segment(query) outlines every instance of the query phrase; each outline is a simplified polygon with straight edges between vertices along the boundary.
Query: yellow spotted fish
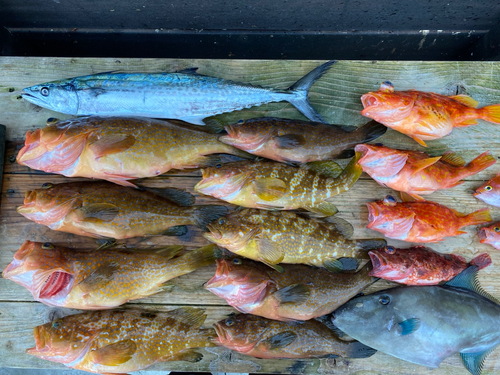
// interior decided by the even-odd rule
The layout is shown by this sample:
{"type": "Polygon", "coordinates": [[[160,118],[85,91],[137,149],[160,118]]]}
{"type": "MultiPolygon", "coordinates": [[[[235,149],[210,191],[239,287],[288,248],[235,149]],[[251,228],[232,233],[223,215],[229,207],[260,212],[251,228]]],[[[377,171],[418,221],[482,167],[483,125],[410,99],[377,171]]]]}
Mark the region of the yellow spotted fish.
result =
{"type": "Polygon", "coordinates": [[[199,193],[207,195],[241,206],[250,208],[292,210],[301,208],[321,216],[329,216],[336,213],[337,209],[330,201],[333,197],[350,189],[360,176],[362,172],[361,166],[357,162],[362,154],[357,153],[343,171],[338,164],[332,161],[316,161],[297,167],[276,162],[266,161],[249,162],[245,161],[225,164],[219,167],[210,167],[203,170],[203,179],[193,188],[199,193]]]}
{"type": "Polygon", "coordinates": [[[221,217],[206,226],[210,233],[204,233],[204,237],[238,255],[254,260],[260,261],[282,272],[283,270],[279,263],[305,264],[318,267],[323,267],[333,272],[337,272],[344,269],[352,269],[352,263],[358,263],[351,259],[347,263],[339,258],[369,259],[367,251],[386,246],[386,241],[382,239],[352,240],[347,239],[352,235],[353,229],[349,223],[339,218],[330,218],[330,222],[300,216],[292,212],[266,211],[254,209],[245,209],[236,211],[225,217],[221,217]]]}
{"type": "Polygon", "coordinates": [[[48,305],[79,309],[103,309],[116,307],[132,300],[146,297],[159,292],[169,287],[162,285],[167,281],[213,263],[219,252],[215,245],[210,245],[188,252],[183,255],[175,257],[182,250],[182,246],[170,246],[152,251],[138,250],[134,251],[109,249],[89,252],[80,250],[57,247],[49,243],[26,241],[14,255],[14,259],[3,271],[2,276],[27,288],[36,300],[48,305]]]}
{"type": "Polygon", "coordinates": [[[122,374],[140,370],[162,361],[182,361],[197,362],[204,356],[193,349],[216,345],[212,341],[216,335],[213,329],[200,329],[206,317],[203,310],[191,307],[185,307],[167,312],[156,312],[138,309],[97,311],[68,316],[34,328],[35,347],[27,349],[27,353],[43,359],[61,363],[69,367],[90,372],[109,374],[113,373],[122,374]]]}

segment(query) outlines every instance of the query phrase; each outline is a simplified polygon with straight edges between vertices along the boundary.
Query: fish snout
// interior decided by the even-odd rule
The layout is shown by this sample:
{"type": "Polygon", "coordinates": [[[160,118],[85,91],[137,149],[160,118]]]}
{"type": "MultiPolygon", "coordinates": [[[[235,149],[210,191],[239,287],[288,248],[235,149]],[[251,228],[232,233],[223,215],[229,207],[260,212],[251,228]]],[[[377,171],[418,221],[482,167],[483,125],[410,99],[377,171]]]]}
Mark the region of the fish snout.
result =
{"type": "Polygon", "coordinates": [[[380,216],[381,212],[377,202],[368,202],[370,203],[366,203],[368,210],[368,219],[369,223],[366,227],[371,228],[375,222],[378,217],[380,216]]]}
{"type": "Polygon", "coordinates": [[[482,227],[484,228],[479,229],[478,234],[479,240],[480,238],[480,243],[486,243],[491,235],[491,229],[487,227],[482,227]]]}
{"type": "Polygon", "coordinates": [[[205,234],[210,234],[213,239],[217,240],[221,240],[223,237],[222,232],[214,225],[210,223],[205,227],[211,232],[205,234]]]}
{"type": "Polygon", "coordinates": [[[372,263],[373,267],[373,269],[370,273],[370,274],[377,271],[380,268],[386,265],[386,262],[384,258],[379,254],[375,252],[371,251],[369,251],[368,254],[372,263]]]}

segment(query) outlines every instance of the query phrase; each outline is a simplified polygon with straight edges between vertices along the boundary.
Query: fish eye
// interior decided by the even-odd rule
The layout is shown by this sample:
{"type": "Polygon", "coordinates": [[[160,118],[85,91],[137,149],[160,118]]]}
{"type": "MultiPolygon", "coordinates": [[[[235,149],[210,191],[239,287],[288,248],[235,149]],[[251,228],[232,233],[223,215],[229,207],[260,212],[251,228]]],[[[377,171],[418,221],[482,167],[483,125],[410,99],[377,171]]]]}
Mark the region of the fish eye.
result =
{"type": "Polygon", "coordinates": [[[42,185],[42,189],[48,189],[53,187],[53,184],[51,183],[45,183],[42,185]]]}
{"type": "Polygon", "coordinates": [[[234,258],[236,259],[233,259],[233,264],[239,265],[242,264],[242,260],[238,258],[234,258]]]}
{"type": "Polygon", "coordinates": [[[46,87],[42,87],[40,90],[41,95],[46,96],[50,95],[49,94],[49,89],[46,87]]]}
{"type": "Polygon", "coordinates": [[[221,165],[223,164],[219,163],[215,165],[216,168],[220,168],[223,166],[221,165]]]}
{"type": "Polygon", "coordinates": [[[395,247],[391,246],[386,246],[385,248],[385,252],[388,254],[394,254],[396,251],[395,247]]]}
{"type": "Polygon", "coordinates": [[[395,203],[397,202],[395,198],[393,196],[389,195],[388,194],[385,198],[386,201],[390,203],[395,203]]]}
{"type": "Polygon", "coordinates": [[[384,295],[379,298],[379,302],[383,305],[388,305],[391,301],[390,297],[388,295],[384,295]]]}
{"type": "Polygon", "coordinates": [[[245,120],[241,119],[236,123],[241,124],[245,123],[244,122],[244,121],[245,120]]]}
{"type": "Polygon", "coordinates": [[[376,143],[375,146],[379,147],[383,147],[384,145],[381,143],[376,143]]]}
{"type": "Polygon", "coordinates": [[[52,321],[52,328],[58,329],[59,327],[60,329],[60,323],[58,321],[54,321],[53,323],[52,321]]]}
{"type": "Polygon", "coordinates": [[[59,119],[52,117],[50,119],[49,117],[46,121],[47,126],[48,125],[53,124],[59,121],[59,119]]]}
{"type": "Polygon", "coordinates": [[[487,191],[491,191],[492,190],[492,186],[488,186],[490,185],[484,187],[486,188],[483,188],[487,191]]]}
{"type": "Polygon", "coordinates": [[[222,217],[218,219],[218,223],[221,225],[225,224],[226,220],[226,219],[222,217]]]}
{"type": "Polygon", "coordinates": [[[48,242],[42,244],[42,249],[54,249],[54,245],[48,242]]]}
{"type": "Polygon", "coordinates": [[[495,226],[494,231],[498,233],[499,231],[500,233],[500,227],[496,227],[495,226]]]}
{"type": "Polygon", "coordinates": [[[235,322],[231,319],[227,319],[226,321],[226,325],[228,326],[232,326],[234,323],[235,322]]]}

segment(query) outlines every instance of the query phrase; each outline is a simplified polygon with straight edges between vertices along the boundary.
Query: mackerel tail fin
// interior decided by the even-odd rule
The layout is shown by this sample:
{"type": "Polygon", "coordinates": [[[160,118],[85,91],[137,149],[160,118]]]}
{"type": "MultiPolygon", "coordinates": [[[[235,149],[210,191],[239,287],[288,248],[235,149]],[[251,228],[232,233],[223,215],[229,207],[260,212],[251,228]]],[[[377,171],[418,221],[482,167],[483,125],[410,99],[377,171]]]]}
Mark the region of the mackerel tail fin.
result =
{"type": "Polygon", "coordinates": [[[360,127],[353,132],[353,136],[357,136],[356,139],[356,144],[364,143],[369,142],[373,140],[378,138],[384,134],[385,134],[388,128],[384,125],[373,120],[360,127]]]}
{"type": "Polygon", "coordinates": [[[307,96],[310,88],[331,66],[338,61],[332,60],[317,67],[289,87],[289,91],[293,91],[297,94],[294,97],[286,99],[292,104],[305,116],[312,121],[326,123],[322,116],[317,113],[311,105],[307,96]]]}
{"type": "Polygon", "coordinates": [[[366,345],[356,341],[349,344],[348,351],[346,355],[349,358],[366,358],[370,357],[378,351],[366,345]]]}
{"type": "Polygon", "coordinates": [[[496,104],[496,105],[487,106],[480,109],[478,109],[479,113],[479,118],[480,118],[486,121],[500,124],[500,104],[496,104]]]}
{"type": "Polygon", "coordinates": [[[194,211],[193,215],[194,223],[197,227],[203,230],[206,230],[206,225],[222,216],[228,215],[228,208],[224,206],[218,205],[207,205],[203,206],[193,206],[194,211]]]}

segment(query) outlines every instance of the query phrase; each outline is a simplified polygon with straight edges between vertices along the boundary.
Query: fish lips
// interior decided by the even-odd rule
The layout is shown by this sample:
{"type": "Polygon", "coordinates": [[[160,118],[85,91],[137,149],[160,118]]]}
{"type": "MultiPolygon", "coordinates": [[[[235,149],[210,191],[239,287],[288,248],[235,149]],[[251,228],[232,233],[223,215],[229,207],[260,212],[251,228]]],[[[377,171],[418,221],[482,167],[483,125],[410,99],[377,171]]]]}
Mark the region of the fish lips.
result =
{"type": "Polygon", "coordinates": [[[22,98],[38,106],[47,108],[49,104],[48,104],[47,100],[43,97],[39,91],[34,91],[29,88],[24,88],[21,94],[22,98]]]}
{"type": "Polygon", "coordinates": [[[375,227],[379,224],[379,218],[382,218],[382,211],[379,206],[381,204],[378,202],[370,202],[366,203],[368,210],[368,218],[369,224],[368,222],[367,228],[371,229],[375,227]]]}
{"type": "Polygon", "coordinates": [[[500,235],[497,235],[495,231],[492,229],[488,227],[484,227],[484,228],[479,229],[478,234],[479,240],[480,238],[480,243],[488,243],[493,242],[496,240],[500,240],[500,239],[500,235]],[[495,237],[499,237],[499,238],[495,239],[495,237]]]}
{"type": "Polygon", "coordinates": [[[389,266],[388,260],[379,252],[377,251],[369,251],[368,254],[371,260],[373,267],[374,268],[370,271],[369,275],[373,277],[380,277],[384,271],[386,271],[389,266]]]}

